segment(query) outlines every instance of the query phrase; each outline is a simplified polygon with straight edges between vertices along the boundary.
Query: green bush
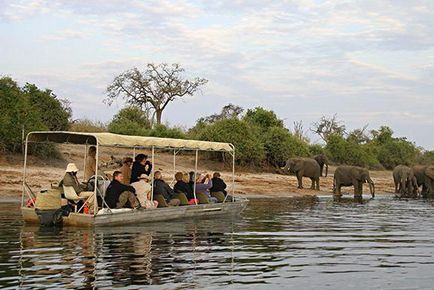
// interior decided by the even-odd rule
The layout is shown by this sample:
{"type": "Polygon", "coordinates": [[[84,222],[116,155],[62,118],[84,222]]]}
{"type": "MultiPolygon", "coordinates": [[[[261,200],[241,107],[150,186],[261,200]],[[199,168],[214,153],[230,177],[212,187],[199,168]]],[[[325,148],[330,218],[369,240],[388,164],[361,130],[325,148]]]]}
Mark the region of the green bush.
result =
{"type": "Polygon", "coordinates": [[[198,136],[200,140],[231,143],[236,147],[236,161],[240,164],[246,165],[249,164],[258,164],[265,159],[265,152],[264,147],[260,140],[259,135],[255,127],[244,121],[234,118],[230,119],[223,119],[216,122],[205,127],[198,136]]]}
{"type": "Polygon", "coordinates": [[[332,161],[338,164],[344,164],[360,166],[365,167],[377,167],[379,163],[374,153],[369,146],[363,145],[365,144],[360,144],[347,140],[343,136],[337,134],[333,134],[328,137],[328,141],[325,149],[332,161]]]}
{"type": "Polygon", "coordinates": [[[91,133],[100,132],[107,132],[107,126],[103,123],[98,121],[94,121],[87,119],[80,119],[70,124],[70,131],[75,132],[93,132],[91,133]]]}
{"type": "MultiPolygon", "coordinates": [[[[2,77],[0,81],[0,147],[7,151],[14,152],[20,152],[22,149],[22,141],[23,129],[25,134],[31,131],[40,130],[67,130],[69,126],[69,119],[71,115],[71,111],[67,103],[59,99],[53,94],[51,90],[41,90],[31,83],[21,87],[12,79],[8,77],[2,77]]],[[[36,154],[41,153],[41,149],[32,151],[36,154]]],[[[50,154],[50,149],[46,154],[50,154]]],[[[37,148],[45,148],[44,146],[37,148]]]]}
{"type": "Polygon", "coordinates": [[[165,138],[185,139],[186,137],[184,132],[182,129],[175,127],[170,128],[169,126],[166,126],[162,124],[157,124],[150,130],[146,131],[146,136],[151,136],[165,138]]]}
{"type": "Polygon", "coordinates": [[[109,123],[108,127],[108,131],[112,133],[127,135],[131,135],[144,136],[148,135],[148,129],[150,129],[150,123],[146,115],[140,108],[134,106],[130,106],[120,110],[113,118],[113,120],[109,123]]]}
{"type": "Polygon", "coordinates": [[[278,118],[276,114],[272,111],[271,110],[267,110],[261,107],[255,107],[257,108],[247,110],[247,111],[243,119],[247,122],[251,124],[259,127],[263,130],[266,130],[272,127],[279,127],[283,128],[283,121],[278,118]]]}
{"type": "Polygon", "coordinates": [[[320,154],[325,154],[326,156],[326,151],[324,147],[319,144],[311,144],[310,146],[309,144],[309,149],[311,156],[319,155],[320,154]]]}
{"type": "Polygon", "coordinates": [[[427,151],[423,152],[420,152],[420,154],[418,154],[417,161],[417,163],[427,165],[433,165],[434,163],[434,151],[427,151]]]}
{"type": "Polygon", "coordinates": [[[291,157],[302,156],[309,156],[309,148],[307,144],[294,136],[290,133],[288,129],[280,127],[272,127],[267,130],[262,136],[263,141],[266,154],[266,159],[269,164],[275,166],[281,166],[287,159],[291,157]]]}
{"type": "Polygon", "coordinates": [[[387,169],[392,169],[396,166],[401,164],[409,166],[415,164],[416,160],[417,152],[417,148],[411,143],[405,140],[399,139],[395,139],[380,145],[378,149],[378,159],[383,166],[387,169]]]}

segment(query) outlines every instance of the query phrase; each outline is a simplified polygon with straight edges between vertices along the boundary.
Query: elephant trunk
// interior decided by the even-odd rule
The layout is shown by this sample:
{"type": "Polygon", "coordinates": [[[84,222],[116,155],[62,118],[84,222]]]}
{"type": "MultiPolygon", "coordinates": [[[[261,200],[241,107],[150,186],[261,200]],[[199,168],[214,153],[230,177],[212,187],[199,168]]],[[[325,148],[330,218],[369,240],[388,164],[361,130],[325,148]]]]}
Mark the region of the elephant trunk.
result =
{"type": "Polygon", "coordinates": [[[368,177],[367,182],[368,180],[370,192],[372,196],[373,199],[375,196],[375,187],[374,183],[370,177],[368,177]]]}

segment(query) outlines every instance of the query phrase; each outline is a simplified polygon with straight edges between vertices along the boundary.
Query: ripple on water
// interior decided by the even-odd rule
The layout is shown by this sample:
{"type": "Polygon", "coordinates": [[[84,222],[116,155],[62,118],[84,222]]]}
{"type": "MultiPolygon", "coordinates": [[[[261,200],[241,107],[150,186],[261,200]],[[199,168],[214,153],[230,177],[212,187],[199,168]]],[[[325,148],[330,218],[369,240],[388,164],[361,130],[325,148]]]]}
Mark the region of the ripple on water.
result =
{"type": "Polygon", "coordinates": [[[389,198],[378,198],[362,204],[350,203],[335,203],[328,198],[320,198],[319,202],[294,205],[289,199],[253,199],[241,217],[164,223],[145,226],[141,225],[93,229],[69,228],[54,230],[22,225],[17,205],[0,204],[0,286],[15,288],[78,288],[126,286],[162,285],[166,288],[222,287],[249,288],[254,284],[261,288],[350,288],[431,288],[434,281],[433,267],[434,261],[434,223],[432,202],[417,201],[402,201],[389,198]]]}

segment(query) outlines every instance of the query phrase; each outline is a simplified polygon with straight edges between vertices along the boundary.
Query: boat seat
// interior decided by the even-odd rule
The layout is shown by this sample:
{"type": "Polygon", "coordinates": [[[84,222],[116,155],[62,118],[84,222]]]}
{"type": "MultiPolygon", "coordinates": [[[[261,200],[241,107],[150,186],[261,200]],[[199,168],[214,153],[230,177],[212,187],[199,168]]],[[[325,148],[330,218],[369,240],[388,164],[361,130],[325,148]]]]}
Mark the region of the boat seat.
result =
{"type": "Polygon", "coordinates": [[[78,196],[75,190],[72,186],[64,186],[63,184],[63,187],[65,198],[73,202],[74,210],[74,212],[77,212],[77,202],[80,201],[87,199],[87,197],[85,196],[78,196]]]}

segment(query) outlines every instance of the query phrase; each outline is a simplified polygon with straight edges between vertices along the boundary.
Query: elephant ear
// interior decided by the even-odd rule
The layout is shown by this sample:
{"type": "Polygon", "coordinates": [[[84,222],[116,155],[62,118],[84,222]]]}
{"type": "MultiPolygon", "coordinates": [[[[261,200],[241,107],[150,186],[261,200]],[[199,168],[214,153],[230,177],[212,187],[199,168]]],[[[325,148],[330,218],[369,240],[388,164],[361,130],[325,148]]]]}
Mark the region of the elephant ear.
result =
{"type": "Polygon", "coordinates": [[[434,166],[428,166],[425,170],[425,175],[432,179],[434,179],[434,166]]]}

